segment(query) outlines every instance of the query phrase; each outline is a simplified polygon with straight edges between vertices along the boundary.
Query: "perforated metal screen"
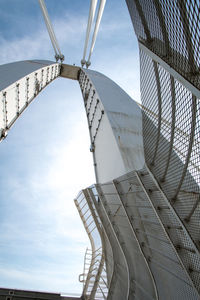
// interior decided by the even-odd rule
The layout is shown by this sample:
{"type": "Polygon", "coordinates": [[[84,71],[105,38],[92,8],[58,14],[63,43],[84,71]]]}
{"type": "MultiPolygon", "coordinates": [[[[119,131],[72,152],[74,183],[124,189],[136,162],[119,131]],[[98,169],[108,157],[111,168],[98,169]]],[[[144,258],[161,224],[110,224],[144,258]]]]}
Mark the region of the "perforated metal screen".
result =
{"type": "MultiPolygon", "coordinates": [[[[132,299],[147,299],[145,298],[160,299],[198,299],[197,293],[193,286],[191,279],[187,271],[193,260],[199,268],[199,262],[192,250],[181,224],[174,214],[167,201],[155,183],[147,169],[145,167],[143,170],[129,173],[109,183],[98,185],[96,188],[100,199],[105,209],[105,214],[110,218],[110,225],[116,234],[118,240],[127,262],[130,283],[129,288],[129,296],[132,299]],[[175,246],[180,245],[180,250],[175,246]]],[[[193,274],[192,281],[198,286],[199,279],[198,274],[193,274]]],[[[118,276],[122,277],[123,273],[119,273],[118,276]]]]}
{"type": "Polygon", "coordinates": [[[164,194],[180,220],[188,239],[180,242],[182,234],[176,233],[180,238],[175,247],[184,249],[181,254],[188,267],[190,275],[199,291],[200,273],[199,257],[200,243],[199,233],[200,229],[200,196],[199,192],[200,180],[200,103],[199,96],[200,80],[199,65],[200,59],[199,50],[200,28],[200,1],[191,1],[179,0],[175,1],[149,0],[138,0],[132,1],[126,0],[140,47],[141,81],[141,96],[143,112],[143,132],[145,159],[148,167],[156,179],[164,194]]]}
{"type": "Polygon", "coordinates": [[[199,64],[200,64],[199,49],[200,28],[199,19],[200,4],[199,1],[193,0],[177,0],[173,1],[169,0],[126,0],[133,23],[136,34],[140,42],[157,55],[199,89],[200,87],[199,64]]]}

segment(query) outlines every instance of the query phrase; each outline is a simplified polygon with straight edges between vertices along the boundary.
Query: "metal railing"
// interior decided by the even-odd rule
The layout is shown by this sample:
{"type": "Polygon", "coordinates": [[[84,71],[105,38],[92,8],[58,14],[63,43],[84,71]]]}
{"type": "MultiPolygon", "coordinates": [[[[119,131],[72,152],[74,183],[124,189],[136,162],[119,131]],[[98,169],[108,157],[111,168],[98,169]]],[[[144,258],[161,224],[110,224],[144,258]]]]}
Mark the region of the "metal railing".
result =
{"type": "Polygon", "coordinates": [[[91,250],[89,249],[86,250],[84,261],[84,268],[83,272],[79,277],[79,281],[83,283],[83,295],[84,299],[107,299],[108,289],[106,268],[104,250],[102,245],[103,243],[103,231],[100,220],[97,213],[91,197],[91,192],[87,189],[80,192],[77,197],[74,201],[87,233],[90,240],[91,246],[91,250]]]}
{"type": "Polygon", "coordinates": [[[200,261],[199,254],[188,233],[173,207],[168,201],[165,195],[149,169],[146,166],[143,170],[137,171],[133,171],[110,182],[103,184],[98,184],[87,189],[89,194],[93,193],[93,198],[97,199],[94,203],[101,220],[103,228],[107,231],[113,252],[113,257],[108,257],[109,263],[114,260],[113,280],[111,280],[108,293],[110,299],[130,299],[131,296],[134,299],[142,298],[163,299],[167,296],[171,299],[178,297],[184,299],[198,299],[200,272],[199,274],[200,261]],[[127,264],[127,269],[125,271],[124,258],[127,264]],[[163,284],[162,278],[165,278],[165,284],[163,284]],[[129,277],[125,276],[128,271],[129,277]],[[169,286],[174,287],[169,289],[169,286]],[[129,281],[128,285],[125,283],[129,281]]]}

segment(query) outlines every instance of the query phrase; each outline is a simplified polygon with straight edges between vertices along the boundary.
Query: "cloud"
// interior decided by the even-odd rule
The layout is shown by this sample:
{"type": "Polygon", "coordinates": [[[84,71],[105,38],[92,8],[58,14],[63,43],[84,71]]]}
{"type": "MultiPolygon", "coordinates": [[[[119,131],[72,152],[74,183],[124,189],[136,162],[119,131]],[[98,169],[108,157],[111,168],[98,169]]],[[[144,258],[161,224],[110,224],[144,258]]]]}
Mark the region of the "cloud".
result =
{"type": "MultiPolygon", "coordinates": [[[[4,212],[0,222],[0,234],[1,238],[0,247],[1,258],[0,263],[0,271],[1,285],[26,289],[43,289],[55,291],[81,291],[83,285],[78,282],[78,275],[82,272],[84,253],[89,241],[73,201],[74,198],[81,188],[89,185],[94,181],[88,137],[87,126],[82,117],[83,111],[80,107],[81,100],[80,90],[72,96],[73,90],[66,95],[66,91],[60,93],[60,82],[64,83],[62,80],[58,81],[41,94],[38,98],[39,103],[35,102],[15,125],[0,150],[3,158],[2,171],[5,175],[1,177],[1,207],[4,212]],[[76,97],[80,99],[77,104],[76,97]],[[81,126],[83,121],[86,126],[81,126]]],[[[1,62],[39,57],[50,53],[47,34],[41,31],[26,38],[10,41],[1,40],[1,62]],[[27,58],[27,47],[29,51],[27,58]]],[[[70,34],[74,34],[76,29],[68,24],[68,33],[72,30],[70,34]]],[[[66,24],[61,22],[61,27],[66,24]]],[[[71,85],[66,81],[66,86],[71,85]]]]}
{"type": "MultiPolygon", "coordinates": [[[[32,30],[29,36],[22,36],[19,38],[12,38],[10,41],[1,36],[0,38],[1,48],[0,64],[16,61],[21,60],[33,59],[44,57],[48,59],[54,60],[54,52],[50,40],[48,33],[44,24],[42,23],[41,25],[36,27],[37,31],[32,30]]],[[[62,49],[70,48],[66,52],[69,56],[73,54],[75,48],[80,51],[80,40],[82,40],[86,22],[85,18],[79,15],[75,16],[70,16],[66,14],[63,19],[56,19],[54,23],[55,30],[57,38],[62,49]],[[78,24],[76,23],[78,18],[78,24]]]]}
{"type": "MultiPolygon", "coordinates": [[[[78,281],[78,275],[82,272],[84,253],[86,249],[90,244],[73,201],[79,190],[94,182],[94,175],[91,154],[89,150],[89,137],[84,112],[80,107],[81,99],[76,101],[76,97],[80,98],[80,91],[73,97],[74,89],[66,94],[66,90],[55,93],[51,89],[60,91],[60,81],[47,88],[43,93],[16,124],[2,145],[4,161],[2,171],[6,176],[1,177],[1,183],[5,192],[1,191],[1,204],[6,218],[1,219],[0,232],[1,239],[0,246],[1,250],[0,271],[0,277],[4,278],[3,285],[13,287],[33,289],[43,289],[57,291],[80,291],[82,286],[78,281]],[[13,267],[9,272],[5,272],[9,267],[11,263],[13,267]],[[60,268],[60,273],[56,272],[60,268]]],[[[66,81],[66,85],[70,87],[71,83],[66,81]]]]}
{"type": "Polygon", "coordinates": [[[81,290],[82,284],[78,286],[75,279],[73,275],[75,275],[78,282],[78,274],[75,270],[77,269],[77,264],[72,267],[67,267],[72,276],[68,277],[65,269],[60,269],[55,270],[55,267],[53,272],[45,266],[44,270],[40,270],[40,276],[38,276],[38,271],[31,269],[19,269],[8,267],[5,269],[0,268],[0,273],[2,277],[1,285],[8,280],[13,284],[11,285],[4,285],[4,287],[15,288],[26,289],[31,286],[31,290],[37,290],[51,292],[57,292],[59,291],[63,293],[68,292],[66,293],[71,293],[77,290],[77,295],[81,295],[81,290]],[[67,291],[62,288],[66,286],[71,288],[67,291]],[[43,288],[40,288],[42,284],[43,288]]]}

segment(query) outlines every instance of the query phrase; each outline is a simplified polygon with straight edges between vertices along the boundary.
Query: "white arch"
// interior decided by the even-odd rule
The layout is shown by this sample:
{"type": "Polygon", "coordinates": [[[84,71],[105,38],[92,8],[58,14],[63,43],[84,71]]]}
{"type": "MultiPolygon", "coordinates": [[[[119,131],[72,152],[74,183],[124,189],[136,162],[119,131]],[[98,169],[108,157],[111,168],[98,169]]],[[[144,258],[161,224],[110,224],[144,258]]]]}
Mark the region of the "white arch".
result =
{"type": "Polygon", "coordinates": [[[3,65],[0,66],[0,133],[0,141],[6,136],[8,131],[17,119],[28,106],[36,97],[40,91],[44,89],[47,85],[60,75],[60,64],[50,61],[35,60],[31,61],[21,61],[3,65]]]}

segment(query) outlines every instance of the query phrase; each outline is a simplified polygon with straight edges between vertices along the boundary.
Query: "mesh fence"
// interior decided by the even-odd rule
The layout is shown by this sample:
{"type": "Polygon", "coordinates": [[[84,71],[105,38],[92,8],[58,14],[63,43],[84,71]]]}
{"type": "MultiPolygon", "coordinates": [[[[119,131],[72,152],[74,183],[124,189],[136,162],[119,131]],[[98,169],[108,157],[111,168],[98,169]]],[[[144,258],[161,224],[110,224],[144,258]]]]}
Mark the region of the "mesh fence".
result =
{"type": "Polygon", "coordinates": [[[200,62],[199,51],[200,27],[199,18],[200,5],[199,1],[193,0],[178,0],[174,1],[168,0],[126,0],[133,23],[135,31],[139,41],[161,58],[183,76],[196,87],[200,89],[200,83],[199,66],[200,62]]]}
{"type": "MultiPolygon", "coordinates": [[[[187,268],[196,287],[199,291],[199,259],[200,241],[199,237],[200,201],[200,155],[200,102],[198,98],[200,86],[199,68],[200,60],[199,50],[200,30],[200,2],[193,0],[178,0],[174,1],[164,0],[126,0],[137,37],[141,46],[140,54],[141,76],[141,95],[143,111],[143,134],[145,158],[147,165],[153,174],[167,199],[174,210],[176,217],[172,216],[168,219],[169,223],[179,219],[187,237],[182,240],[184,251],[183,260],[189,264],[187,268]],[[158,56],[163,63],[159,64],[158,56]]],[[[182,233],[177,233],[178,249],[182,237],[182,233]]]]}
{"type": "MultiPolygon", "coordinates": [[[[114,265],[118,265],[117,271],[114,267],[115,283],[115,289],[121,287],[122,297],[126,300],[126,293],[130,299],[144,299],[148,298],[157,299],[157,294],[160,299],[190,299],[197,300],[199,297],[197,292],[200,278],[200,274],[198,272],[200,265],[198,257],[190,244],[190,240],[184,231],[180,220],[176,218],[168,202],[162,194],[152,178],[147,168],[136,172],[134,171],[118,178],[112,182],[96,185],[93,189],[98,203],[97,210],[99,213],[103,205],[103,214],[100,214],[102,223],[108,231],[112,229],[109,237],[113,250],[114,265]],[[127,268],[123,263],[123,256],[127,264],[127,268]],[[127,278],[129,281],[128,288],[126,285],[127,278]],[[189,275],[188,269],[193,270],[189,275]],[[104,222],[106,217],[107,223],[104,222]]],[[[113,289],[114,284],[111,280],[110,289],[113,289]]],[[[113,299],[122,299],[117,294],[113,299]]]]}
{"type": "MultiPolygon", "coordinates": [[[[143,131],[145,154],[146,162],[160,184],[167,197],[172,203],[182,221],[187,229],[197,248],[200,249],[199,235],[200,199],[199,193],[200,177],[200,161],[199,154],[200,140],[199,136],[200,122],[200,100],[189,90],[182,84],[178,81],[161,66],[142,50],[140,51],[141,71],[141,95],[143,106],[143,131]]],[[[199,2],[195,1],[159,1],[155,0],[149,1],[142,0],[140,1],[127,1],[132,17],[137,15],[136,19],[132,18],[136,33],[140,41],[153,52],[159,56],[194,85],[199,88],[198,75],[199,77],[199,54],[197,45],[199,41],[199,2]]]]}
{"type": "Polygon", "coordinates": [[[199,249],[199,220],[200,214],[199,207],[200,203],[199,192],[200,177],[199,150],[200,145],[199,132],[199,100],[180,83],[167,73],[162,67],[157,65],[157,71],[160,89],[156,82],[156,72],[153,74],[155,64],[143,51],[141,54],[141,73],[143,74],[141,80],[143,108],[143,128],[144,144],[146,161],[152,171],[156,177],[167,197],[171,201],[179,216],[185,225],[196,245],[199,249]],[[149,82],[149,74],[155,78],[149,82]]]}

